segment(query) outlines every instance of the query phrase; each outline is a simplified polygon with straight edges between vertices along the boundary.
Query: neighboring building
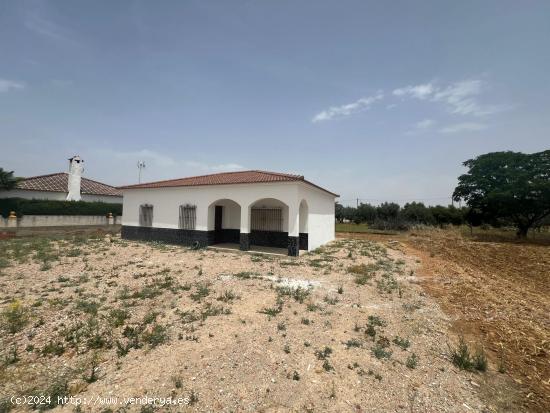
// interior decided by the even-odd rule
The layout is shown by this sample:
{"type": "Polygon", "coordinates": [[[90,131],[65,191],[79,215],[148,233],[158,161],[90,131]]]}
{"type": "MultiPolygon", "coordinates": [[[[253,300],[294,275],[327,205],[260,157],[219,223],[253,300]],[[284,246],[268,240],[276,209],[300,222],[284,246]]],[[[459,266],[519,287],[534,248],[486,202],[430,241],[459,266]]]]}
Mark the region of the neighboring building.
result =
{"type": "Polygon", "coordinates": [[[122,238],[163,241],[176,244],[206,246],[219,243],[238,243],[241,250],[248,250],[252,245],[288,248],[288,255],[298,256],[299,250],[312,250],[335,239],[334,210],[337,195],[306,180],[302,176],[253,170],[249,171],[223,173],[133,185],[121,187],[123,196],[122,238]]]}
{"type": "MultiPolygon", "coordinates": [[[[15,189],[7,191],[0,191],[0,198],[11,198],[15,197],[29,199],[56,200],[66,200],[69,193],[69,173],[56,173],[52,174],[26,178],[19,181],[15,189]]],[[[112,186],[98,182],[85,178],[81,178],[80,187],[80,198],[84,201],[99,201],[109,203],[122,203],[122,191],[112,186]]]]}

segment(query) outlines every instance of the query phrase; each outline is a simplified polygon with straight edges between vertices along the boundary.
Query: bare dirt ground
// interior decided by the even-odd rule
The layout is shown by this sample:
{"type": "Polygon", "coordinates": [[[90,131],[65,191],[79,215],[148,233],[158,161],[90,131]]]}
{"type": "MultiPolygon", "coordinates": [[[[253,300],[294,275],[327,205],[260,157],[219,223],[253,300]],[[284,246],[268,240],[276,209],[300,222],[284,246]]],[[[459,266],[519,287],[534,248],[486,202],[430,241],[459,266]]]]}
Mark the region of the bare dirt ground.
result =
{"type": "MultiPolygon", "coordinates": [[[[438,303],[441,297],[426,295],[428,277],[417,276],[437,257],[443,257],[442,246],[433,245],[435,257],[418,255],[429,243],[418,238],[414,252],[408,250],[414,243],[404,242],[340,239],[320,250],[296,258],[223,252],[123,241],[116,237],[51,240],[43,239],[0,241],[0,307],[1,315],[0,358],[0,411],[27,411],[33,408],[91,412],[213,411],[316,412],[464,412],[501,411],[484,394],[485,373],[460,370],[451,363],[448,343],[454,343],[456,316],[448,317],[438,303]],[[39,405],[16,405],[12,396],[38,396],[39,405]],[[74,396],[73,404],[58,405],[58,396],[74,396]],[[158,406],[168,398],[182,404],[158,406]],[[156,405],[143,397],[157,397],[156,405]]],[[[507,347],[506,360],[511,360],[512,347],[507,347]]],[[[508,364],[504,378],[512,373],[512,364],[508,364]]],[[[511,411],[526,410],[533,402],[511,411]]]]}
{"type": "Polygon", "coordinates": [[[514,242],[508,237],[489,233],[472,237],[453,230],[440,231],[434,230],[395,236],[363,235],[359,237],[378,241],[399,240],[405,254],[418,257],[422,263],[418,273],[423,288],[430,296],[435,298],[452,321],[452,330],[457,335],[462,335],[471,343],[481,343],[488,351],[489,371],[480,377],[481,395],[488,405],[500,411],[515,411],[522,410],[542,412],[550,412],[550,247],[541,240],[537,243],[524,243],[514,242]]]}

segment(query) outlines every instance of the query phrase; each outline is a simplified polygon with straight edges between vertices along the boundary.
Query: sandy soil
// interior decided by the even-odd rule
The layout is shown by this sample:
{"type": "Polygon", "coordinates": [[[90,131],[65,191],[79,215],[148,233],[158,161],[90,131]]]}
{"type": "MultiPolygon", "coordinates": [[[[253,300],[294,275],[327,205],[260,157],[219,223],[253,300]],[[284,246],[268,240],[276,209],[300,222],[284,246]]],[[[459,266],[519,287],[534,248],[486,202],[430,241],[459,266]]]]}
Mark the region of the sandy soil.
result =
{"type": "Polygon", "coordinates": [[[424,290],[439,303],[452,320],[452,332],[458,335],[464,335],[470,343],[480,342],[487,348],[490,363],[488,373],[480,377],[481,395],[491,408],[498,411],[524,411],[545,412],[550,411],[550,247],[540,240],[536,243],[514,242],[501,234],[494,233],[478,234],[473,238],[458,231],[447,231],[431,230],[397,236],[363,235],[362,238],[383,242],[398,240],[406,254],[418,257],[421,261],[421,267],[417,272],[424,290]]]}
{"type": "Polygon", "coordinates": [[[68,240],[20,245],[21,241],[2,241],[3,261],[0,277],[0,306],[3,316],[0,344],[0,398],[4,411],[28,411],[30,406],[14,406],[9,400],[10,396],[37,395],[74,395],[85,405],[50,406],[61,411],[190,411],[427,412],[498,411],[481,398],[483,374],[458,370],[450,361],[448,344],[454,337],[451,321],[435,300],[425,293],[417,274],[423,260],[405,252],[402,243],[341,239],[318,251],[295,258],[218,252],[211,250],[192,251],[184,248],[122,241],[109,238],[68,240]],[[186,405],[155,407],[124,403],[123,397],[183,397],[186,405]]]}

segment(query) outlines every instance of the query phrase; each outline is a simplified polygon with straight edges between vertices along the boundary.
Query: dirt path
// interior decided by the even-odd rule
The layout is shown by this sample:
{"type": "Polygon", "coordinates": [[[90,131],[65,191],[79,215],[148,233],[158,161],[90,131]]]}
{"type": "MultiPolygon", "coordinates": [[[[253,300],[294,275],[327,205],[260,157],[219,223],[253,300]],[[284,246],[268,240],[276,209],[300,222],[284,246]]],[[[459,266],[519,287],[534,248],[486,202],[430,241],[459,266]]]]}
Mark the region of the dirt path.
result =
{"type": "Polygon", "coordinates": [[[519,244],[508,242],[478,242],[468,239],[453,231],[431,231],[399,236],[363,235],[359,236],[380,241],[397,239],[402,243],[404,252],[419,258],[421,262],[420,274],[423,288],[438,301],[444,310],[453,320],[453,330],[458,335],[464,335],[468,341],[481,343],[488,351],[490,362],[489,372],[483,377],[482,390],[487,401],[499,411],[523,411],[546,412],[550,409],[550,246],[519,244]]]}

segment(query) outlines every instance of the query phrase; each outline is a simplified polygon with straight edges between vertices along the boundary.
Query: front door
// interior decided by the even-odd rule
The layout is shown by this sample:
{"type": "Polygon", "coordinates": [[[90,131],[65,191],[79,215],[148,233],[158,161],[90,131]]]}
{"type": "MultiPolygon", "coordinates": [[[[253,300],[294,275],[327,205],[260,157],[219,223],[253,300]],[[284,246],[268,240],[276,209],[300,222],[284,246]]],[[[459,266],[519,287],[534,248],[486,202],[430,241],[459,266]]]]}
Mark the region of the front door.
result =
{"type": "Polygon", "coordinates": [[[222,224],[223,210],[223,206],[220,206],[216,205],[215,208],[215,213],[214,238],[214,242],[217,243],[223,242],[222,235],[222,224]]]}

